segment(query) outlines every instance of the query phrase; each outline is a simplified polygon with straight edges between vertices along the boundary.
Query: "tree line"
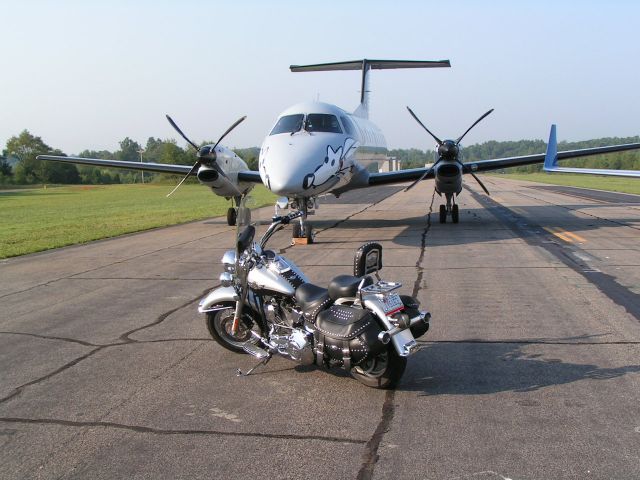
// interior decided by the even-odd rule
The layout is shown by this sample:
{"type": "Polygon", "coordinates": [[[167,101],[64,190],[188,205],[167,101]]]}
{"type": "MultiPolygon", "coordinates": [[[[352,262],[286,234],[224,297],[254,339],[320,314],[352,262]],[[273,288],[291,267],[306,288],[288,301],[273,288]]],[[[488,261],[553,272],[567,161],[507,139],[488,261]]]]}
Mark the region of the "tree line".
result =
{"type": "MultiPolygon", "coordinates": [[[[25,130],[19,134],[10,138],[0,157],[0,185],[57,184],[93,184],[138,183],[142,180],[140,173],[133,171],[35,160],[38,154],[66,155],[62,150],[47,145],[41,138],[25,130]]],[[[72,156],[133,161],[141,161],[157,163],[191,165],[196,161],[196,150],[190,145],[183,149],[174,140],[149,137],[145,146],[127,137],[119,142],[119,150],[113,151],[84,150],[72,156]]],[[[477,160],[543,153],[547,145],[541,140],[522,140],[518,141],[490,141],[465,147],[463,151],[465,162],[477,160]]],[[[562,166],[640,170],[640,154],[637,150],[563,161],[562,166]]],[[[401,168],[418,168],[434,161],[434,150],[393,149],[388,154],[401,160],[401,168]]],[[[603,138],[578,142],[559,142],[558,150],[569,150],[609,145],[640,142],[640,136],[621,138],[603,138]]],[[[248,165],[251,170],[258,170],[259,147],[234,150],[248,165]]],[[[158,182],[175,181],[174,175],[145,173],[145,181],[158,182]]],[[[540,164],[507,169],[514,172],[538,172],[543,168],[540,164]]]]}

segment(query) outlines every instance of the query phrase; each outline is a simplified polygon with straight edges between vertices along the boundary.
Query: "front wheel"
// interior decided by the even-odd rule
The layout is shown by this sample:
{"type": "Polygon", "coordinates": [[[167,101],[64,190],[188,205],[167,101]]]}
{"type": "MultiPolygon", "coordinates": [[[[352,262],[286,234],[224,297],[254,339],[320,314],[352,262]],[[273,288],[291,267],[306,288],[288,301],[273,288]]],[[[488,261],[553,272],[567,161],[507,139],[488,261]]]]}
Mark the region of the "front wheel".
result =
{"type": "Polygon", "coordinates": [[[387,350],[370,359],[366,360],[360,365],[351,369],[350,374],[357,380],[367,386],[382,389],[389,389],[396,386],[403,374],[406,367],[407,361],[407,357],[400,357],[393,345],[389,344],[387,350]]]}
{"type": "Polygon", "coordinates": [[[235,313],[235,305],[229,304],[223,309],[207,313],[206,321],[209,332],[215,341],[228,350],[238,353],[245,353],[243,347],[246,342],[258,343],[257,339],[252,336],[251,332],[256,330],[256,333],[261,334],[261,329],[248,312],[244,311],[235,335],[231,333],[233,321],[235,313]]]}

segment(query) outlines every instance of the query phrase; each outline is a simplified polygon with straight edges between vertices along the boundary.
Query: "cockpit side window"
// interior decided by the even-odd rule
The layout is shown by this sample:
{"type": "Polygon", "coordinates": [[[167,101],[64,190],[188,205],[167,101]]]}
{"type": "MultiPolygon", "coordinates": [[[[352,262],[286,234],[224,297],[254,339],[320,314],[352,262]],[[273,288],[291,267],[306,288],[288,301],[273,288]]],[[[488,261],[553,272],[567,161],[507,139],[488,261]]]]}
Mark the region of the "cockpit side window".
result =
{"type": "Polygon", "coordinates": [[[276,124],[270,133],[270,135],[273,135],[285,133],[291,133],[299,131],[302,127],[304,115],[302,114],[295,114],[293,115],[287,115],[280,117],[276,124]]]}
{"type": "Polygon", "coordinates": [[[353,126],[350,120],[346,117],[344,116],[339,117],[341,118],[342,124],[345,131],[347,135],[353,136],[355,131],[353,126]]]}
{"type": "Polygon", "coordinates": [[[308,114],[305,124],[305,129],[309,132],[321,132],[342,133],[342,130],[336,116],[328,114],[308,114]]]}

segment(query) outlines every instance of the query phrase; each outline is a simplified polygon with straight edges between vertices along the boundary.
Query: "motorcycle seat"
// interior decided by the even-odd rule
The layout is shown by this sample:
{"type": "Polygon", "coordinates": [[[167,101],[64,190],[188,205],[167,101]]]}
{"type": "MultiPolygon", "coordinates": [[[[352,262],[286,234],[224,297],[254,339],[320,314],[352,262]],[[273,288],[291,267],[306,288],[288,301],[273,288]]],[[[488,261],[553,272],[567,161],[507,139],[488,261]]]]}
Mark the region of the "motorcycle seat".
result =
{"type": "Polygon", "coordinates": [[[301,308],[304,316],[310,322],[314,323],[319,312],[324,309],[330,306],[333,302],[329,296],[328,290],[310,283],[304,283],[295,290],[295,298],[298,304],[301,308]]]}
{"type": "MultiPolygon", "coordinates": [[[[363,277],[347,275],[340,275],[333,278],[329,284],[328,293],[331,299],[335,301],[341,298],[352,297],[356,296],[360,282],[362,281],[363,277]]],[[[365,279],[363,286],[371,285],[373,281],[369,275],[365,279]]]]}

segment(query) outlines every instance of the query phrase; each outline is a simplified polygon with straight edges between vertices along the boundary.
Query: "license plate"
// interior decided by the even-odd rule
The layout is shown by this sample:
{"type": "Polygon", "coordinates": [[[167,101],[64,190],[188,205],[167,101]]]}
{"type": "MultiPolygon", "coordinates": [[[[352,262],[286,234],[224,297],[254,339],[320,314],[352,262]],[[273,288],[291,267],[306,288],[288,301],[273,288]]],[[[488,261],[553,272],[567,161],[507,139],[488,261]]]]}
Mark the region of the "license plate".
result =
{"type": "Polygon", "coordinates": [[[383,298],[384,311],[388,315],[395,313],[402,310],[404,306],[398,294],[391,294],[383,298]]]}

